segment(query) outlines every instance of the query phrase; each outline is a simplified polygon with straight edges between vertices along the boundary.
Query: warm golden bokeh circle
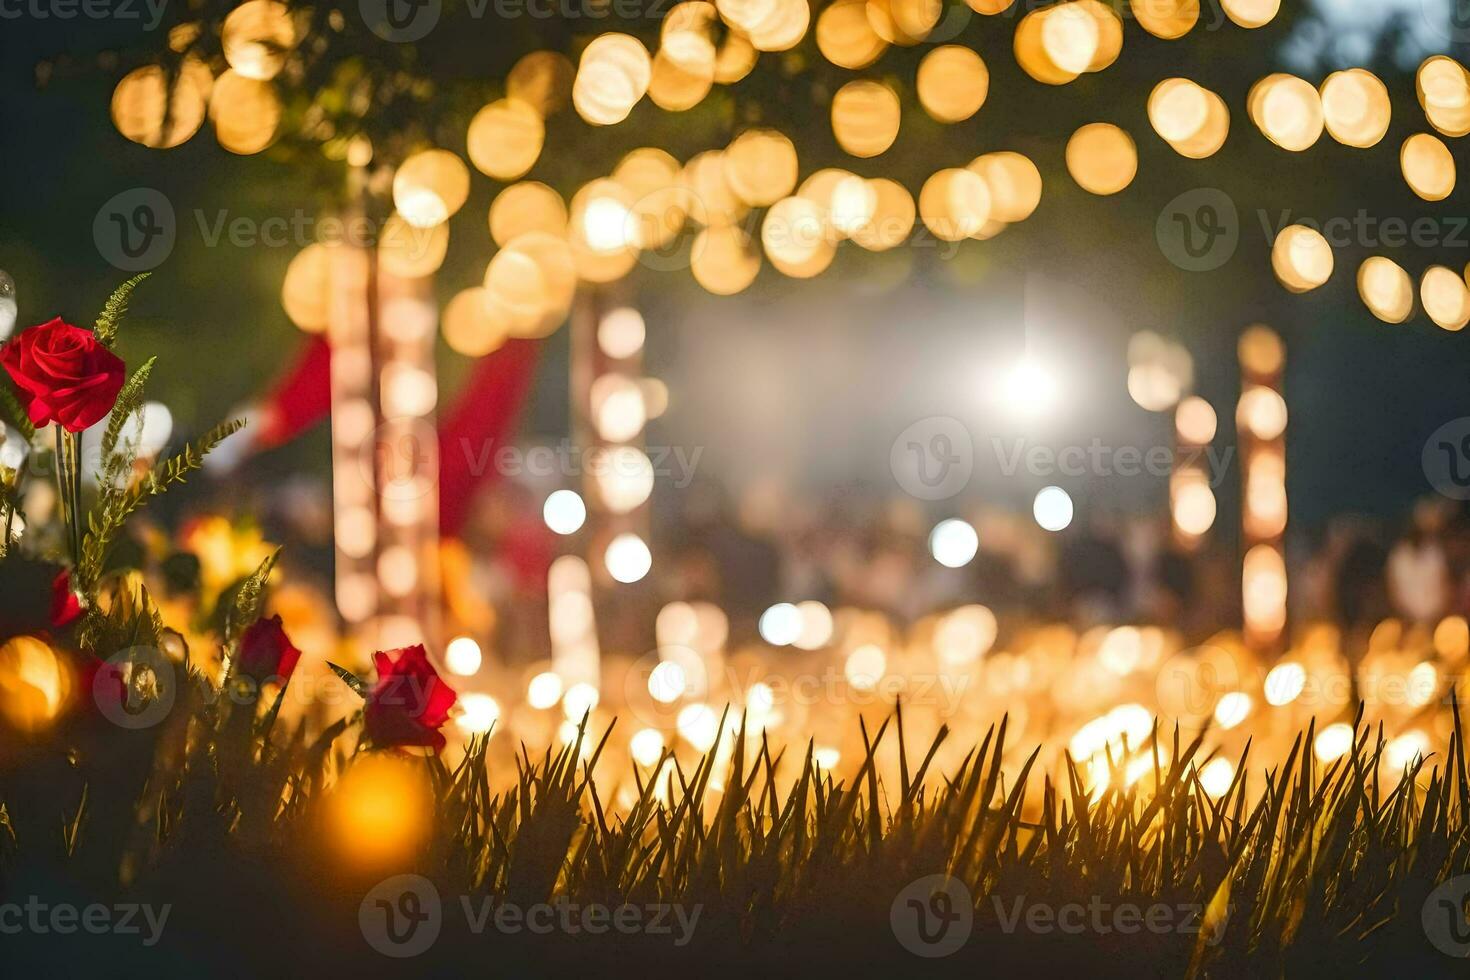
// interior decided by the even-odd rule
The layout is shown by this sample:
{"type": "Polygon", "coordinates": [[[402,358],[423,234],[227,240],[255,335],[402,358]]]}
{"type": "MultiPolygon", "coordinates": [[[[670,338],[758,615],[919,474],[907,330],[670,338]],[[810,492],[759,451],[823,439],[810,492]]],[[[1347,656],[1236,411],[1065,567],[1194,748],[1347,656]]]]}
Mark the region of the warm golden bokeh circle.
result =
{"type": "Polygon", "coordinates": [[[1108,195],[1120,192],[1130,184],[1137,173],[1138,163],[1136,147],[1129,133],[1110,123],[1092,123],[1079,128],[1072,136],[1067,144],[1065,157],[1068,170],[1079,186],[1093,194],[1108,195]]]}

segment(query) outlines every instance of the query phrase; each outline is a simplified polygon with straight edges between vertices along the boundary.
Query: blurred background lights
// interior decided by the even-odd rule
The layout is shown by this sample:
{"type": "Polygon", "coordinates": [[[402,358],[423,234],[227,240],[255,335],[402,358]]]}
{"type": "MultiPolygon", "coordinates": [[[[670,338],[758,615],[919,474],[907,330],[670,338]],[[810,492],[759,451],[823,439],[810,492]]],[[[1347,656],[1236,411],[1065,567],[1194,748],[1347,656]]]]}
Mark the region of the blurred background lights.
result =
{"type": "Polygon", "coordinates": [[[328,807],[334,832],[329,839],[339,844],[355,862],[372,866],[390,865],[407,860],[426,840],[432,829],[433,794],[426,768],[420,762],[392,752],[370,752],[355,757],[330,793],[328,807]]]}
{"type": "Polygon", "coordinates": [[[527,685],[527,703],[534,709],[543,710],[553,707],[560,701],[563,693],[563,684],[559,675],[551,671],[544,671],[533,676],[527,685]]]}
{"type": "Polygon", "coordinates": [[[1254,84],[1247,97],[1248,114],[1264,135],[1279,146],[1290,151],[1302,151],[1314,145],[1321,136],[1324,126],[1323,104],[1318,89],[1304,80],[1293,75],[1278,73],[1267,76],[1254,84]]]}
{"type": "Polygon", "coordinates": [[[604,557],[605,565],[609,575],[620,583],[629,584],[639,581],[647,575],[652,565],[652,557],[647,544],[637,534],[625,532],[614,537],[607,547],[604,557]]]}
{"type": "Polygon", "coordinates": [[[696,751],[705,752],[714,746],[719,734],[719,719],[713,709],[704,704],[690,704],[681,709],[677,717],[676,726],[678,732],[696,751]]]}
{"type": "Polygon", "coordinates": [[[859,690],[871,690],[879,683],[887,668],[887,659],[885,653],[879,646],[872,644],[865,644],[854,649],[848,656],[844,664],[844,676],[850,685],[859,690]]]}
{"type": "Polygon", "coordinates": [[[934,49],[924,56],[919,65],[916,84],[919,99],[926,112],[937,121],[944,123],[956,123],[970,118],[982,107],[988,93],[989,73],[981,57],[970,49],[959,45],[944,45],[934,49]]]}
{"type": "Polygon", "coordinates": [[[604,33],[594,38],[583,51],[572,87],[572,103],[584,120],[594,125],[613,125],[624,120],[647,92],[651,80],[652,64],[647,50],[640,41],[626,34],[604,33]]]}
{"type": "Polygon", "coordinates": [[[1206,793],[1213,798],[1219,798],[1229,791],[1235,777],[1235,765],[1227,759],[1222,757],[1217,757],[1206,763],[1199,772],[1199,780],[1206,793]]]}
{"type": "Polygon", "coordinates": [[[393,201],[398,212],[411,226],[427,228],[444,222],[463,206],[468,196],[470,179],[468,169],[459,158],[447,150],[429,149],[415,154],[406,159],[395,174],[393,184],[393,201]]]}
{"type": "Polygon", "coordinates": [[[833,97],[831,108],[831,121],[835,138],[843,150],[856,157],[869,158],[883,154],[895,141],[900,126],[901,108],[897,94],[886,84],[868,79],[847,82],[833,97]]]}
{"type": "Polygon", "coordinates": [[[543,517],[549,529],[560,535],[570,535],[579,530],[585,522],[587,515],[586,507],[580,495],[575,491],[567,489],[559,489],[548,495],[543,507],[543,517]]]}
{"type": "Polygon", "coordinates": [[[483,734],[492,730],[500,718],[501,710],[497,701],[489,695],[481,693],[468,693],[461,696],[460,701],[461,712],[455,721],[458,727],[467,734],[483,734]]]}
{"type": "Polygon", "coordinates": [[[636,732],[630,739],[629,748],[630,755],[640,765],[646,768],[651,767],[658,763],[663,753],[665,745],[663,735],[655,729],[645,728],[636,732]]]}
{"type": "Polygon", "coordinates": [[[1441,140],[1430,134],[1420,133],[1407,137],[1401,149],[1400,156],[1401,168],[1406,182],[1416,195],[1430,202],[1443,200],[1453,192],[1456,181],[1456,169],[1453,156],[1441,140]]]}
{"type": "Polygon", "coordinates": [[[4,467],[14,470],[18,470],[29,455],[30,444],[19,431],[9,426],[0,424],[0,467],[4,467]]]}
{"type": "Polygon", "coordinates": [[[1039,359],[1030,355],[1024,355],[1013,363],[1002,375],[997,391],[1000,397],[1000,407],[1014,418],[1033,419],[1048,416],[1056,406],[1060,391],[1058,381],[1049,367],[1039,359]]]}
{"type": "Polygon", "coordinates": [[[1204,399],[1198,396],[1189,396],[1180,401],[1177,407],[1175,417],[1176,430],[1181,442],[1193,446],[1205,446],[1213,442],[1217,429],[1217,416],[1212,406],[1204,399]]]}
{"type": "Polygon", "coordinates": [[[1346,755],[1353,747],[1354,733],[1351,725],[1344,723],[1334,723],[1321,730],[1316,737],[1313,744],[1314,755],[1320,763],[1330,763],[1346,755]]]}
{"type": "Polygon", "coordinates": [[[1248,716],[1252,707],[1252,701],[1249,695],[1243,692],[1236,691],[1228,693],[1221,697],[1215,708],[1214,717],[1217,724],[1224,730],[1230,730],[1240,725],[1248,716]]]}
{"type": "Polygon", "coordinates": [[[529,104],[516,99],[502,99],[484,106],[471,120],[467,135],[467,151],[471,162],[479,171],[496,180],[508,181],[517,179],[533,166],[540,154],[544,143],[544,123],[540,114],[529,104]]]}
{"type": "Polygon", "coordinates": [[[441,319],[441,331],[447,345],[456,352],[468,357],[481,357],[499,348],[508,337],[512,324],[512,318],[508,310],[481,285],[462,290],[454,296],[446,306],[441,319]]]}
{"type": "Polygon", "coordinates": [[[1427,119],[1434,128],[1446,136],[1459,137],[1470,134],[1470,74],[1458,61],[1443,55],[1427,58],[1420,66],[1416,75],[1416,92],[1427,119]]]}
{"type": "Polygon", "coordinates": [[[1299,224],[1284,228],[1277,237],[1272,247],[1272,266],[1277,277],[1285,287],[1293,292],[1305,292],[1318,287],[1327,282],[1333,272],[1334,260],[1331,246],[1319,231],[1299,224]]]}
{"type": "Polygon", "coordinates": [[[1363,261],[1358,271],[1358,287],[1361,299],[1376,318],[1391,324],[1402,323],[1412,315],[1415,299],[1414,283],[1407,272],[1392,260],[1382,256],[1371,256],[1363,261]]]}
{"type": "Polygon", "coordinates": [[[1035,164],[1027,156],[1009,151],[999,151],[978,156],[966,167],[983,179],[989,192],[991,219],[1008,223],[1023,221],[1031,215],[1039,205],[1042,193],[1042,178],[1035,164]]]}
{"type": "Polygon", "coordinates": [[[479,672],[482,661],[482,652],[478,643],[470,636],[457,636],[449,642],[445,650],[445,662],[450,672],[460,676],[472,676],[479,672]]]}
{"type": "Polygon", "coordinates": [[[597,688],[590,683],[580,682],[567,688],[562,698],[563,713],[570,722],[580,723],[583,716],[599,705],[600,696],[597,688]]]}
{"type": "Polygon", "coordinates": [[[37,637],[23,635],[12,638],[0,645],[0,718],[19,731],[34,732],[47,727],[58,717],[71,689],[71,680],[63,662],[47,644],[37,637]]]}
{"type": "Polygon", "coordinates": [[[1222,6],[1227,16],[1236,24],[1245,28],[1259,28],[1271,22],[1279,11],[1282,0],[1222,0],[1222,6]]]}
{"type": "Polygon", "coordinates": [[[568,217],[567,206],[558,192],[545,184],[534,181],[521,181],[506,188],[497,195],[492,203],[489,216],[491,234],[497,246],[504,247],[512,240],[525,232],[540,231],[559,237],[566,235],[568,217]]]}
{"type": "Polygon", "coordinates": [[[1307,677],[1305,669],[1300,663],[1288,662],[1275,666],[1267,675],[1264,682],[1264,696],[1269,704],[1279,707],[1293,702],[1303,691],[1307,677]]]}
{"type": "Polygon", "coordinates": [[[114,90],[111,103],[112,120],[119,133],[131,141],[154,148],[167,148],[179,145],[195,134],[204,122],[211,91],[215,81],[207,65],[197,59],[186,59],[172,83],[162,66],[149,65],[134,69],[120,80],[114,90]]]}
{"type": "Polygon", "coordinates": [[[799,633],[792,641],[792,645],[804,650],[816,650],[825,646],[833,639],[834,621],[831,611],[821,602],[809,600],[797,604],[796,608],[801,618],[801,627],[799,633]]]}
{"type": "Polygon", "coordinates": [[[597,337],[599,346],[608,357],[615,359],[627,359],[642,350],[646,332],[644,320],[637,310],[627,307],[618,307],[606,313],[599,324],[597,337]]]}
{"type": "Polygon", "coordinates": [[[865,0],[836,0],[821,11],[815,27],[815,35],[818,48],[824,57],[838,67],[854,70],[864,68],[876,61],[888,47],[888,43],[874,30],[868,20],[865,0]]]}
{"type": "Polygon", "coordinates": [[[1184,350],[1181,346],[1149,333],[1136,335],[1129,348],[1129,367],[1126,384],[1129,395],[1138,406],[1148,411],[1163,412],[1174,407],[1192,382],[1192,367],[1186,351],[1181,359],[1175,355],[1184,350]]]}
{"type": "Polygon", "coordinates": [[[1375,146],[1386,134],[1391,118],[1391,104],[1386,85],[1372,73],[1359,68],[1332,73],[1323,81],[1320,90],[1325,126],[1330,136],[1342,144],[1359,148],[1375,146]]]}
{"type": "Polygon", "coordinates": [[[1391,740],[1385,748],[1384,757],[1387,765],[1393,770],[1402,770],[1427,757],[1430,753],[1431,749],[1428,737],[1423,731],[1413,729],[1391,740]]]}
{"type": "Polygon", "coordinates": [[[287,56],[297,40],[290,8],[276,0],[248,0],[226,15],[221,32],[221,45],[226,60],[235,71],[248,79],[269,80],[280,72],[287,56]]]}
{"type": "Polygon", "coordinates": [[[1288,418],[1287,405],[1278,391],[1261,385],[1247,387],[1242,394],[1237,406],[1237,420],[1239,425],[1257,438],[1266,441],[1274,440],[1284,432],[1288,418]]]}
{"type": "Polygon", "coordinates": [[[934,527],[929,536],[929,546],[932,556],[942,565],[952,568],[958,568],[968,564],[975,556],[978,551],[979,543],[978,535],[973,526],[963,520],[952,518],[942,521],[934,527]]]}
{"type": "Polygon", "coordinates": [[[927,179],[921,189],[919,199],[919,212],[930,231],[945,241],[960,241],[966,238],[979,236],[985,228],[991,212],[991,197],[989,187],[981,176],[970,170],[959,168],[947,168],[937,172],[927,179]]]}
{"type": "Polygon", "coordinates": [[[1147,106],[1150,122],[1157,133],[1177,152],[1193,160],[1213,155],[1223,145],[1229,129],[1229,112],[1220,96],[1187,79],[1171,78],[1158,83],[1150,95],[1147,106]]]}
{"type": "Polygon", "coordinates": [[[658,664],[650,673],[647,686],[650,695],[656,701],[663,704],[673,703],[683,696],[688,687],[686,673],[683,667],[675,661],[667,660],[658,664]]]}
{"type": "Polygon", "coordinates": [[[945,615],[936,626],[934,642],[941,660],[950,665],[962,665],[974,662],[990,650],[998,634],[998,622],[993,612],[983,605],[966,605],[958,608],[945,615]]]}
{"type": "Polygon", "coordinates": [[[795,604],[788,603],[777,603],[764,611],[758,621],[758,631],[765,642],[773,646],[787,646],[793,644],[801,636],[803,622],[802,615],[795,604]]]}
{"type": "Polygon", "coordinates": [[[1470,296],[1465,279],[1454,270],[1443,266],[1431,266],[1422,276],[1420,284],[1420,300],[1425,312],[1435,324],[1444,329],[1454,331],[1462,330],[1470,321],[1470,296]]]}
{"type": "Polygon", "coordinates": [[[1038,492],[1033,503],[1033,515],[1037,523],[1042,529],[1054,532],[1062,530],[1071,524],[1074,513],[1074,505],[1071,498],[1064,489],[1056,486],[1048,486],[1038,492]]]}
{"type": "Polygon", "coordinates": [[[1137,152],[1133,139],[1119,127],[1106,123],[1092,123],[1079,128],[1068,141],[1065,153],[1066,166],[1073,179],[1085,190],[1096,195],[1110,195],[1120,192],[1132,182],[1138,170],[1137,152]]]}
{"type": "Polygon", "coordinates": [[[0,341],[4,341],[13,331],[18,315],[18,308],[15,281],[7,272],[0,270],[0,341]]]}
{"type": "Polygon", "coordinates": [[[648,500],[653,488],[655,477],[651,461],[642,451],[632,446],[614,446],[598,456],[598,464],[594,472],[597,491],[603,505],[613,514],[624,514],[633,511],[648,500]]]}

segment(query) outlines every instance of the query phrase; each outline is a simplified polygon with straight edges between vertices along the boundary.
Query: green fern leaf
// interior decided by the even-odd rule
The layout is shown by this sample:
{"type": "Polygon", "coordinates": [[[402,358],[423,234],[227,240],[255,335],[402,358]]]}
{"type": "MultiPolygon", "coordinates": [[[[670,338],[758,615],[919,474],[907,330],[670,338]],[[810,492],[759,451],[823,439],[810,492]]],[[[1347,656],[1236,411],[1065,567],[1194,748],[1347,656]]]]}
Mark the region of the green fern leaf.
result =
{"type": "Polygon", "coordinates": [[[145,385],[157,358],[151,358],[133,373],[119,393],[103,436],[101,448],[102,469],[98,476],[98,484],[104,494],[119,493],[126,474],[136,460],[136,440],[126,441],[122,439],[123,428],[141,407],[145,385]],[[122,452],[117,451],[120,443],[123,447],[122,452]]]}
{"type": "Polygon", "coordinates": [[[278,548],[266,558],[252,575],[246,579],[237,592],[226,617],[226,642],[233,645],[248,626],[261,616],[264,606],[265,591],[272,571],[282,550],[278,548]]]}
{"type": "Polygon", "coordinates": [[[114,344],[118,328],[127,311],[129,298],[133,291],[151,273],[143,272],[126,281],[116,289],[107,301],[95,324],[94,333],[103,345],[110,348],[114,344]]]}
{"type": "Polygon", "coordinates": [[[150,499],[185,481],[188,475],[202,467],[205,456],[226,438],[243,428],[244,420],[234,420],[215,427],[204,434],[196,443],[188,444],[177,454],[158,466],[135,485],[122,493],[105,495],[87,517],[88,531],[84,538],[81,559],[77,572],[78,586],[88,593],[96,584],[111,544],[129,517],[150,499]]]}

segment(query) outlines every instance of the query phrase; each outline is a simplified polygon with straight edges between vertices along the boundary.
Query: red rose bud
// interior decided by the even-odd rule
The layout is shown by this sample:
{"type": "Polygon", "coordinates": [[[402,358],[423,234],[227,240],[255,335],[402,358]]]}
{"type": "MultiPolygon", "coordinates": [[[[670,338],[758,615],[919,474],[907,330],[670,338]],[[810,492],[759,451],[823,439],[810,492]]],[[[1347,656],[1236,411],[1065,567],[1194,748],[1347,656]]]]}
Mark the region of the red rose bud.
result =
{"type": "Polygon", "coordinates": [[[58,317],[47,323],[24,330],[0,350],[0,363],[15,383],[18,396],[32,423],[38,427],[55,421],[71,432],[79,432],[97,423],[111,411],[125,379],[125,363],[101,344],[92,332],[66,323],[58,317]]]}
{"type": "Polygon", "coordinates": [[[108,719],[123,717],[127,714],[128,696],[127,682],[119,665],[84,653],[78,669],[79,687],[83,714],[108,719]]]}
{"type": "Polygon", "coordinates": [[[61,629],[76,621],[84,610],[78,594],[72,590],[69,570],[62,570],[53,581],[51,603],[49,616],[51,624],[54,628],[61,629]]]}
{"type": "Polygon", "coordinates": [[[291,642],[284,630],[281,618],[277,616],[259,619],[246,630],[241,638],[237,662],[237,670],[240,675],[250,678],[259,684],[277,676],[283,682],[289,679],[302,654],[291,642]]]}
{"type": "Polygon", "coordinates": [[[457,700],[457,694],[436,672],[422,644],[393,651],[374,653],[374,661],[378,676],[377,684],[368,695],[364,711],[364,724],[367,735],[375,747],[426,746],[439,750],[446,744],[445,736],[439,731],[457,700]]]}

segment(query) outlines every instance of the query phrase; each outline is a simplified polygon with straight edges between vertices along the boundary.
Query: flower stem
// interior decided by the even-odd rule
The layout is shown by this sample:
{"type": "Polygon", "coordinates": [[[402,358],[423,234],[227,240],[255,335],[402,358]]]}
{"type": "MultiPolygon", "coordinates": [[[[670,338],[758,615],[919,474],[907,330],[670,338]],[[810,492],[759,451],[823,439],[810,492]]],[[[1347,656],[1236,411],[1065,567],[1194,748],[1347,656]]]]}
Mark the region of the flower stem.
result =
{"type": "Polygon", "coordinates": [[[58,423],[54,423],[56,477],[63,522],[68,542],[70,542],[70,529],[71,509],[69,503],[69,481],[66,474],[64,435],[64,430],[58,423]]]}
{"type": "Polygon", "coordinates": [[[80,565],[80,540],[79,507],[80,485],[78,462],[76,458],[76,435],[65,430],[60,424],[56,423],[55,441],[56,449],[57,481],[73,568],[80,565]]]}
{"type": "Polygon", "coordinates": [[[67,432],[70,454],[72,489],[71,499],[72,507],[72,546],[73,568],[80,568],[82,547],[82,517],[81,510],[82,490],[80,450],[80,433],[67,432]]]}

